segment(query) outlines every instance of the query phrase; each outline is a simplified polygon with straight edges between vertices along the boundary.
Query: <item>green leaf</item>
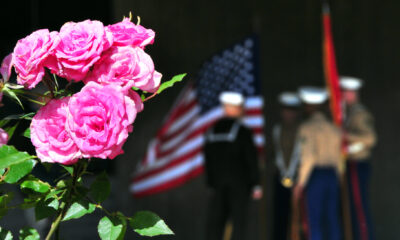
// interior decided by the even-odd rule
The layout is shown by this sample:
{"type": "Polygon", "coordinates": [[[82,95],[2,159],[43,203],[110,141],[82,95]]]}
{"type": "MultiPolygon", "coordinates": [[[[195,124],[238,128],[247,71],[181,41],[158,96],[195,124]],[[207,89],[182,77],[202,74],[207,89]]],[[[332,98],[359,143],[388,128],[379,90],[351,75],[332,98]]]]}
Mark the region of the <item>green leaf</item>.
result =
{"type": "Polygon", "coordinates": [[[30,138],[30,133],[31,135],[30,128],[31,127],[27,128],[23,133],[23,136],[27,138],[30,138]]]}
{"type": "Polygon", "coordinates": [[[4,129],[8,134],[8,140],[10,140],[14,134],[15,131],[19,124],[19,122],[17,122],[17,123],[11,126],[4,128],[4,129]]]}
{"type": "Polygon", "coordinates": [[[72,177],[73,173],[74,168],[71,166],[61,165],[72,177]]]}
{"type": "Polygon", "coordinates": [[[3,208],[4,207],[12,200],[13,196],[13,192],[9,192],[5,194],[4,193],[1,197],[0,195],[0,208],[3,208]]]}
{"type": "Polygon", "coordinates": [[[2,121],[5,120],[9,121],[10,120],[19,120],[23,119],[28,120],[32,120],[32,118],[35,114],[35,112],[30,112],[32,113],[26,113],[20,114],[10,115],[4,118],[2,121]]]}
{"type": "Polygon", "coordinates": [[[46,200],[54,198],[55,199],[57,199],[57,195],[66,191],[67,190],[58,190],[52,189],[46,196],[44,200],[46,201],[46,200]]]}
{"type": "Polygon", "coordinates": [[[95,210],[96,206],[93,204],[84,199],[80,199],[80,200],[75,202],[70,206],[65,215],[62,221],[65,221],[73,219],[77,219],[87,214],[89,214],[93,212],[95,210]]]}
{"type": "Polygon", "coordinates": [[[56,185],[56,188],[61,189],[68,187],[67,186],[67,182],[66,181],[62,179],[63,180],[59,180],[56,185]]]}
{"type": "Polygon", "coordinates": [[[24,210],[27,209],[31,208],[36,207],[37,203],[41,200],[38,198],[36,199],[24,199],[24,204],[23,202],[20,206],[20,208],[24,210]]]}
{"type": "Polygon", "coordinates": [[[130,222],[130,226],[134,229],[133,230],[142,236],[151,236],[149,237],[160,235],[171,235],[175,234],[173,232],[160,217],[156,215],[156,214],[149,211],[138,211],[134,216],[130,222]]]}
{"type": "Polygon", "coordinates": [[[110,192],[110,183],[108,179],[107,174],[104,172],[98,176],[92,184],[90,188],[90,194],[94,201],[98,203],[100,203],[102,202],[109,196],[110,192]]]}
{"type": "Polygon", "coordinates": [[[108,217],[106,216],[102,218],[99,222],[98,227],[98,231],[99,235],[102,240],[122,240],[124,237],[126,230],[126,221],[123,217],[119,215],[119,216],[108,217]]]}
{"type": "Polygon", "coordinates": [[[29,189],[35,192],[40,193],[46,193],[50,190],[51,186],[47,183],[41,181],[37,179],[33,179],[35,180],[26,180],[20,185],[22,190],[29,189]]]}
{"type": "Polygon", "coordinates": [[[19,240],[40,240],[40,236],[36,229],[27,227],[25,227],[19,231],[19,240]]]}
{"type": "Polygon", "coordinates": [[[17,182],[22,178],[31,172],[34,167],[36,163],[36,161],[31,159],[17,164],[15,164],[10,166],[9,170],[5,177],[5,182],[12,184],[17,182]]]}
{"type": "Polygon", "coordinates": [[[3,145],[0,149],[0,160],[1,158],[0,165],[0,169],[9,167],[14,164],[16,164],[32,159],[36,158],[35,157],[30,155],[26,152],[21,152],[16,149],[12,146],[7,145],[3,145]]]}
{"type": "Polygon", "coordinates": [[[6,125],[12,120],[8,119],[3,119],[1,120],[0,121],[0,128],[2,128],[6,125]]]}
{"type": "Polygon", "coordinates": [[[0,197],[0,218],[1,218],[5,215],[6,215],[8,211],[7,204],[12,200],[13,196],[13,192],[10,192],[5,194],[1,196],[0,197]]]}
{"type": "Polygon", "coordinates": [[[41,164],[47,172],[48,173],[49,173],[54,165],[53,163],[45,162],[41,162],[41,164]]]}
{"type": "Polygon", "coordinates": [[[157,95],[158,94],[162,92],[166,89],[173,86],[176,82],[179,82],[183,80],[183,79],[186,75],[186,73],[182,73],[184,74],[180,74],[175,76],[170,80],[163,83],[162,83],[157,91],[157,95]]]}
{"type": "Polygon", "coordinates": [[[52,199],[50,200],[52,201],[48,200],[49,202],[47,206],[53,208],[54,210],[58,210],[59,204],[58,200],[54,198],[52,199]]]}
{"type": "Polygon", "coordinates": [[[5,95],[9,97],[15,101],[20,105],[23,110],[24,108],[21,101],[20,100],[13,90],[7,87],[3,87],[2,91],[5,95]]]}
{"type": "Polygon", "coordinates": [[[89,192],[89,189],[83,186],[84,185],[79,185],[75,187],[76,191],[76,194],[78,198],[85,198],[89,192]]]}
{"type": "Polygon", "coordinates": [[[52,198],[45,201],[43,200],[38,202],[35,207],[35,216],[37,221],[42,219],[50,217],[56,214],[59,206],[59,203],[57,199],[52,198]]]}
{"type": "Polygon", "coordinates": [[[0,227],[0,240],[12,240],[13,238],[12,234],[11,232],[0,227]]]}

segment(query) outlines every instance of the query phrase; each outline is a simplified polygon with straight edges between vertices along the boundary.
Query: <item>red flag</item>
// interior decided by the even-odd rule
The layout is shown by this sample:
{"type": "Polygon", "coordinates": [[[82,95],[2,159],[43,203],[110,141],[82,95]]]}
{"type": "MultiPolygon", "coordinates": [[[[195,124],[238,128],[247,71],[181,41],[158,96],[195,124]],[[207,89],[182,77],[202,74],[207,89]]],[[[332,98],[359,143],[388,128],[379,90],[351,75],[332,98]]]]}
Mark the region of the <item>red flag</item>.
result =
{"type": "Polygon", "coordinates": [[[341,96],[339,84],[339,78],[336,63],[335,52],[332,33],[330,12],[329,7],[326,2],[323,7],[323,16],[322,14],[323,22],[323,61],[324,69],[326,84],[327,84],[331,99],[330,104],[332,116],[334,121],[336,125],[341,126],[342,122],[341,96]]]}
{"type": "MultiPolygon", "coordinates": [[[[323,20],[323,59],[326,83],[328,87],[330,94],[331,100],[330,104],[333,120],[337,126],[342,127],[343,120],[343,116],[341,94],[339,84],[339,78],[337,69],[336,62],[334,47],[331,24],[330,11],[328,3],[324,1],[323,6],[323,12],[322,16],[323,20]]],[[[345,239],[352,240],[352,234],[350,218],[350,209],[346,175],[344,173],[341,177],[341,187],[342,213],[345,239]]],[[[346,148],[346,141],[347,140],[343,139],[343,166],[345,162],[346,148]]]]}

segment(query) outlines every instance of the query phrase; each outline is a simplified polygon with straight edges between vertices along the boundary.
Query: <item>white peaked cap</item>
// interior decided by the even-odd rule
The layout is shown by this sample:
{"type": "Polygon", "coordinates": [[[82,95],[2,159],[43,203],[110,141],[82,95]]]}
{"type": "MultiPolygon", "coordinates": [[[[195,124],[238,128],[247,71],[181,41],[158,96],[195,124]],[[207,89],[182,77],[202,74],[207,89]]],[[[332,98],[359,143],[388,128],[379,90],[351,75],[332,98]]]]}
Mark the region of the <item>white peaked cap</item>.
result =
{"type": "Polygon", "coordinates": [[[342,89],[349,90],[357,90],[361,88],[363,84],[363,81],[360,79],[355,77],[343,76],[340,79],[340,86],[342,89]]]}
{"type": "Polygon", "coordinates": [[[280,94],[278,98],[279,103],[283,105],[284,106],[293,107],[297,107],[301,105],[301,101],[297,93],[291,92],[284,92],[280,94]]]}
{"type": "Polygon", "coordinates": [[[310,87],[306,86],[308,87],[303,87],[299,88],[299,96],[302,101],[307,104],[321,104],[325,102],[328,98],[328,93],[324,88],[314,87],[310,87]]]}
{"type": "Polygon", "coordinates": [[[222,104],[240,105],[242,105],[244,102],[244,96],[240,93],[236,92],[232,92],[227,91],[223,92],[219,95],[219,99],[222,104]]]}

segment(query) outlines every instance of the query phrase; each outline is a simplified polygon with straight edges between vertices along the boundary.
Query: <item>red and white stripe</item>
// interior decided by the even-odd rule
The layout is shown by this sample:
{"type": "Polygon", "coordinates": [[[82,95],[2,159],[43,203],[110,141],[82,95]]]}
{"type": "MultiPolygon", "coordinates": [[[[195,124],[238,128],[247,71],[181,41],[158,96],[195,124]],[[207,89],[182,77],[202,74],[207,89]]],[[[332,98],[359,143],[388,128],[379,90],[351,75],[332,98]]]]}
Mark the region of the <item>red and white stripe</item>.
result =
{"type": "MultiPolygon", "coordinates": [[[[223,111],[221,107],[216,107],[204,114],[200,114],[200,107],[197,101],[195,90],[189,87],[185,92],[171,112],[155,138],[150,142],[147,153],[143,161],[139,164],[138,169],[133,178],[130,190],[135,197],[140,197],[157,193],[178,186],[199,175],[203,172],[203,159],[202,149],[204,142],[204,133],[214,122],[223,116],[223,111]]],[[[254,131],[254,140],[259,150],[262,151],[264,144],[263,128],[264,122],[262,114],[263,101],[261,97],[249,97],[246,101],[244,123],[254,131]]]]}

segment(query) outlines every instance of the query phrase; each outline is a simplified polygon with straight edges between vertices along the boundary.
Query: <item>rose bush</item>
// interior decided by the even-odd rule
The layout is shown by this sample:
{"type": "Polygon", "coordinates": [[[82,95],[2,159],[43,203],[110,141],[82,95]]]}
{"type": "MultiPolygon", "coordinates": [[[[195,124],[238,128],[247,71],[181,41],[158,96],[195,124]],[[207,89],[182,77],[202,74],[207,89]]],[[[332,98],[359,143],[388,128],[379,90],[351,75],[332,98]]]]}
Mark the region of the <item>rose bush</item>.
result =
{"type": "MultiPolygon", "coordinates": [[[[84,182],[86,176],[88,163],[97,158],[112,159],[123,153],[123,146],[132,130],[136,115],[143,110],[143,103],[177,82],[182,80],[185,75],[181,74],[161,84],[161,74],[155,70],[154,62],[144,49],[148,44],[153,44],[155,33],[125,18],[122,22],[104,27],[102,22],[89,20],[65,23],[58,32],[50,32],[46,29],[39,30],[18,41],[12,54],[6,57],[1,65],[0,96],[0,106],[3,93],[23,107],[22,98],[40,106],[37,112],[12,115],[0,120],[0,183],[18,184],[25,197],[23,202],[8,206],[13,196],[12,192],[0,192],[0,219],[10,210],[17,208],[35,208],[36,219],[50,218],[52,223],[45,239],[49,240],[59,233],[60,222],[79,218],[98,209],[104,212],[105,216],[99,221],[98,232],[101,239],[115,240],[123,238],[128,225],[141,235],[150,236],[173,233],[161,219],[153,213],[144,211],[130,217],[118,212],[108,212],[101,204],[107,197],[110,191],[110,184],[105,173],[99,175],[89,187],[84,182]],[[60,164],[66,172],[58,177],[55,186],[36,177],[30,173],[36,164],[60,164]],[[23,121],[31,121],[30,126],[22,135],[29,138],[36,150],[36,155],[31,155],[7,144],[23,121]],[[42,83],[49,89],[44,95],[29,90],[42,83]],[[12,66],[17,74],[17,85],[10,79],[12,66]],[[80,87],[79,81],[83,81],[86,86],[80,87]]],[[[32,228],[25,228],[20,231],[19,239],[40,240],[39,232],[32,228]]],[[[5,230],[0,227],[0,235],[12,239],[11,232],[5,230]]]]}

